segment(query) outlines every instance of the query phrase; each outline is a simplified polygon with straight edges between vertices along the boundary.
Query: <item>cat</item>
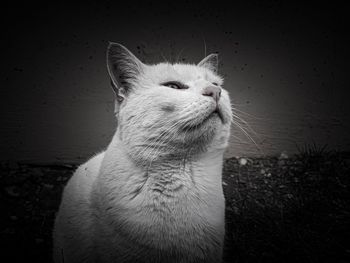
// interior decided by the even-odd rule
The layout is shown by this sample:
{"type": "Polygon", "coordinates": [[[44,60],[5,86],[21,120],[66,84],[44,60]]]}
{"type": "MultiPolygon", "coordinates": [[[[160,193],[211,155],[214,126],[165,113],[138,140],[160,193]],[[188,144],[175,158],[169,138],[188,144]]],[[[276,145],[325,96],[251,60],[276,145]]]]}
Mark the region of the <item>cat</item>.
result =
{"type": "Polygon", "coordinates": [[[231,106],[228,92],[222,87],[223,79],[218,74],[218,54],[207,55],[198,65],[165,62],[153,65],[144,64],[123,45],[110,42],[107,51],[107,67],[116,98],[117,129],[109,145],[105,151],[96,155],[78,168],[66,186],[55,222],[53,234],[54,244],[53,253],[55,263],[89,262],[222,262],[225,231],[225,202],[222,186],[222,176],[223,154],[228,143],[231,121],[231,106]]]}

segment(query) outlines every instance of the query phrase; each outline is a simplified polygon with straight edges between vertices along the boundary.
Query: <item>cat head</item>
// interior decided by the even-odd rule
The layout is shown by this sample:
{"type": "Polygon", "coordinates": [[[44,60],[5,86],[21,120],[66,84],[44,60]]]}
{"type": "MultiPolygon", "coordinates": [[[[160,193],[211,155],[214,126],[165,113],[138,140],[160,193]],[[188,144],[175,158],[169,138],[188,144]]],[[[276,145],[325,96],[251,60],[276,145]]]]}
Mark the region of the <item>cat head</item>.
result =
{"type": "Polygon", "coordinates": [[[116,43],[110,43],[107,50],[107,65],[112,87],[116,95],[116,109],[118,121],[118,126],[116,136],[122,141],[130,156],[137,161],[146,161],[158,159],[170,155],[175,156],[179,155],[200,153],[214,151],[224,151],[229,138],[231,118],[231,107],[228,92],[222,87],[223,79],[217,74],[218,66],[218,54],[212,54],[206,57],[196,65],[192,64],[182,64],[178,63],[172,64],[166,62],[153,65],[144,64],[124,46],[116,43]]]}

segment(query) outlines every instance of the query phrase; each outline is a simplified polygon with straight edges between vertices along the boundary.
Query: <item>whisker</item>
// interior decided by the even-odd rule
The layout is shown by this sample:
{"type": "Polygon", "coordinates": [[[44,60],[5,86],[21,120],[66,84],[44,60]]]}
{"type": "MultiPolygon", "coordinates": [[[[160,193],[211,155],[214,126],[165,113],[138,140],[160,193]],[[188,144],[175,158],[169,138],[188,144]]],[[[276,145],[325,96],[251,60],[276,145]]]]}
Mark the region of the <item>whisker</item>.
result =
{"type": "Polygon", "coordinates": [[[164,61],[166,61],[166,62],[170,60],[167,59],[166,58],[161,51],[160,53],[164,61]]]}
{"type": "Polygon", "coordinates": [[[176,124],[177,126],[178,122],[177,122],[169,128],[168,127],[168,131],[165,137],[163,137],[163,140],[157,145],[159,146],[154,149],[152,149],[148,156],[151,156],[151,160],[150,165],[158,155],[162,146],[163,145],[164,147],[164,143],[166,147],[168,146],[169,148],[168,142],[169,142],[178,134],[174,133],[173,132],[177,130],[176,124]],[[167,143],[166,141],[168,137],[168,141],[167,143]],[[153,159],[152,157],[153,154],[153,159]]]}
{"type": "MultiPolygon", "coordinates": [[[[149,146],[144,148],[137,154],[135,159],[137,159],[142,156],[144,152],[145,152],[150,148],[154,147],[163,135],[164,134],[168,131],[166,130],[164,130],[156,140],[150,144],[149,145],[149,146]]],[[[163,127],[172,122],[174,120],[168,120],[161,122],[157,122],[152,125],[150,129],[156,125],[162,125],[162,127],[163,127]]],[[[146,144],[149,139],[151,138],[146,138],[141,145],[146,144]]],[[[168,128],[170,128],[174,125],[173,123],[173,125],[168,128]]]]}
{"type": "Polygon", "coordinates": [[[176,61],[178,63],[181,55],[183,51],[185,48],[182,48],[177,56],[176,61]]]}
{"type": "MultiPolygon", "coordinates": [[[[171,134],[170,131],[175,130],[177,123],[176,121],[174,124],[173,124],[162,132],[161,133],[155,141],[151,144],[153,149],[148,153],[145,159],[146,160],[147,160],[149,156],[150,156],[157,150],[161,147],[165,140],[163,138],[170,135],[168,134],[171,134]],[[153,146],[157,146],[155,147],[153,147],[153,146]]],[[[143,154],[147,149],[146,149],[141,153],[143,154]]],[[[170,123],[172,120],[168,122],[170,123]]]]}
{"type": "Polygon", "coordinates": [[[232,121],[234,117],[235,118],[237,118],[235,119],[240,121],[247,126],[247,127],[255,136],[259,137],[259,136],[256,131],[252,128],[250,124],[242,118],[235,114],[232,114],[232,121]]]}
{"type": "Polygon", "coordinates": [[[235,112],[238,112],[252,118],[257,119],[266,119],[261,117],[260,117],[252,115],[252,114],[245,112],[239,109],[234,107],[231,105],[231,109],[235,112]]]}
{"type": "Polygon", "coordinates": [[[251,135],[237,122],[233,120],[232,123],[236,125],[244,134],[246,136],[252,141],[259,151],[263,151],[261,149],[251,135]]]}

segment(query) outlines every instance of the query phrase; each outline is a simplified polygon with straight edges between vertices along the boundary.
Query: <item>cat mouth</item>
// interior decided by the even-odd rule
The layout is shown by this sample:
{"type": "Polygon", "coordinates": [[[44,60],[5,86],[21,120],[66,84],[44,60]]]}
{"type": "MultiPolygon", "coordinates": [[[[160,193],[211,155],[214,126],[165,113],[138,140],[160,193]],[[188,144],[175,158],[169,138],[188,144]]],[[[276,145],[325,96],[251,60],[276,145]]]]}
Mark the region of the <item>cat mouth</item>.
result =
{"type": "Polygon", "coordinates": [[[217,108],[205,117],[201,122],[193,124],[189,124],[184,127],[184,130],[196,130],[203,127],[204,126],[210,122],[210,121],[214,121],[215,118],[220,119],[220,120],[223,124],[223,116],[221,111],[217,106],[217,108]]]}
{"type": "Polygon", "coordinates": [[[224,119],[221,111],[217,106],[216,109],[209,115],[217,114],[221,121],[222,122],[224,122],[224,119]]]}
{"type": "Polygon", "coordinates": [[[224,120],[223,115],[220,109],[218,108],[220,107],[216,107],[215,110],[210,113],[202,122],[203,123],[207,121],[212,118],[217,118],[217,117],[222,121],[220,122],[224,122],[224,120]]]}

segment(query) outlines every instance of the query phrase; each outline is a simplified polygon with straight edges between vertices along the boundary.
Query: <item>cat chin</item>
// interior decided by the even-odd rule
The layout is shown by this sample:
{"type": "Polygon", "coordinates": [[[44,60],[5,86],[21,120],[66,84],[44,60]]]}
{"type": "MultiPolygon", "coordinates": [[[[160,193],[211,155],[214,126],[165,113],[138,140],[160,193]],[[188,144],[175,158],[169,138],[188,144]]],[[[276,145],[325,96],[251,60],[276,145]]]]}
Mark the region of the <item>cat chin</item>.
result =
{"type": "Polygon", "coordinates": [[[193,128],[188,129],[183,131],[186,138],[185,139],[187,145],[198,145],[201,147],[210,145],[213,141],[213,139],[222,133],[223,129],[223,124],[220,118],[217,114],[213,114],[212,116],[199,125],[193,128]]]}
{"type": "Polygon", "coordinates": [[[194,121],[192,120],[182,127],[182,131],[187,132],[194,132],[198,130],[202,130],[214,126],[220,125],[220,123],[223,123],[223,120],[221,112],[217,110],[215,110],[211,112],[206,116],[199,118],[197,117],[194,121]]]}

